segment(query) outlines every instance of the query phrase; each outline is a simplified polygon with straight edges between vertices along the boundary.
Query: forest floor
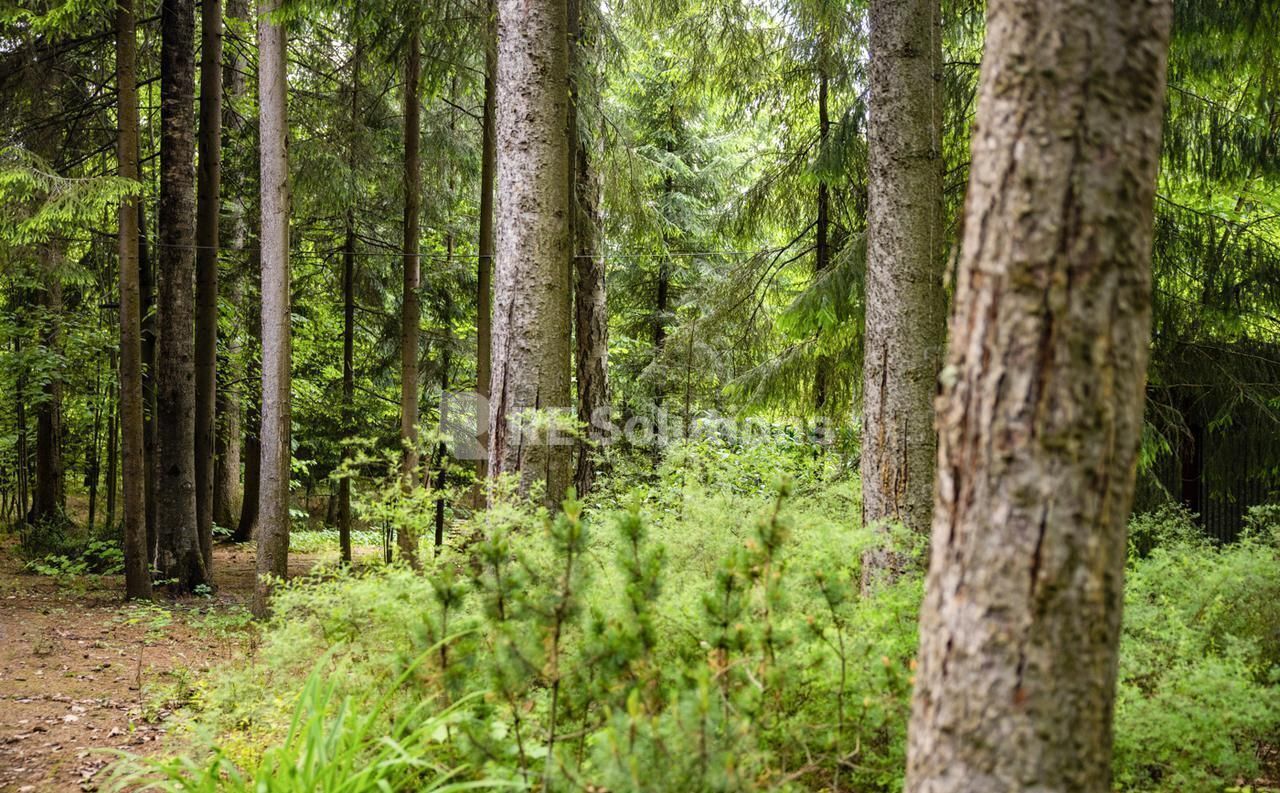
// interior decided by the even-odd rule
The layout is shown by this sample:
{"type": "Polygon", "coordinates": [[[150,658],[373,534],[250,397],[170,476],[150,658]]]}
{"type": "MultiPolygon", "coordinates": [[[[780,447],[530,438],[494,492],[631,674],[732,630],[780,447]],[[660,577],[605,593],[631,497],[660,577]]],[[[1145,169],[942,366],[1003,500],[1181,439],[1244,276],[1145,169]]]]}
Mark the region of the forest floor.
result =
{"type": "MultiPolygon", "coordinates": [[[[257,633],[248,620],[247,606],[254,582],[254,553],[249,547],[223,546],[215,549],[216,596],[158,600],[154,605],[129,605],[122,602],[123,580],[120,576],[48,577],[27,572],[11,537],[0,539],[0,792],[95,790],[100,773],[120,750],[146,755],[165,742],[167,718],[190,699],[194,682],[213,668],[234,662],[252,651],[257,633]]],[[[290,556],[290,575],[305,573],[320,555],[297,554],[290,556]]]]}

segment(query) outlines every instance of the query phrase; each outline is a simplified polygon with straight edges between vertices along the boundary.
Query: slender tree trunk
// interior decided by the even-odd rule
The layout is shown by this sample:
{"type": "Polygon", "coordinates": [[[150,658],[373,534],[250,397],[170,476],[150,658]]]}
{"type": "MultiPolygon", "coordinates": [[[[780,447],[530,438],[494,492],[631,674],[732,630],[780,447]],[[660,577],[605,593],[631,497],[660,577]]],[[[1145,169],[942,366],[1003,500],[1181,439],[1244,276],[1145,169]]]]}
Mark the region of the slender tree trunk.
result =
{"type": "MultiPolygon", "coordinates": [[[[495,247],[494,224],[494,198],[496,178],[496,132],[497,26],[495,0],[487,0],[486,6],[489,17],[486,32],[486,57],[482,127],[481,189],[478,237],[477,294],[477,393],[488,399],[491,393],[492,297],[492,273],[495,247]]],[[[480,479],[488,476],[488,463],[487,456],[489,447],[488,416],[477,416],[477,422],[485,425],[478,428],[478,439],[486,457],[478,462],[480,479]]]]}
{"type": "Polygon", "coordinates": [[[221,168],[222,78],[222,0],[201,0],[201,36],[199,145],[196,230],[195,405],[195,488],[199,539],[206,566],[211,568],[217,388],[218,262],[221,168]]]}
{"type": "MultiPolygon", "coordinates": [[[[400,436],[402,447],[400,469],[402,485],[406,493],[411,492],[417,484],[418,455],[417,451],[419,327],[420,323],[419,289],[420,285],[419,236],[421,185],[420,154],[420,108],[419,87],[421,50],[419,32],[416,26],[410,33],[406,58],[404,108],[404,198],[403,281],[400,348],[401,353],[400,436]]],[[[397,541],[401,556],[415,568],[419,567],[416,532],[407,523],[399,527],[397,541]]]]}
{"type": "MultiPolygon", "coordinates": [[[[353,208],[348,208],[346,215],[346,236],[344,245],[343,270],[344,327],[343,336],[343,422],[348,438],[354,434],[355,424],[354,401],[354,313],[355,304],[354,293],[356,240],[353,208]]],[[[338,516],[339,535],[342,560],[347,563],[352,562],[351,533],[352,524],[351,503],[351,480],[349,471],[339,481],[338,516]]],[[[344,462],[349,466],[354,455],[351,446],[345,445],[342,454],[344,462]]],[[[353,111],[357,104],[353,98],[353,111]]]]}
{"type": "MultiPolygon", "coordinates": [[[[343,367],[342,386],[343,404],[342,421],[347,438],[356,435],[354,400],[355,271],[357,247],[354,200],[348,207],[345,216],[345,235],[343,261],[343,367]]],[[[360,38],[356,32],[352,62],[351,129],[348,167],[354,179],[357,167],[357,144],[360,128],[360,93],[362,50],[360,38]]],[[[351,535],[352,522],[351,503],[351,473],[349,469],[340,480],[337,506],[340,547],[342,561],[349,564],[352,560],[351,535]]],[[[349,468],[354,455],[350,445],[344,445],[342,452],[343,463],[349,468]]]]}
{"type": "Polygon", "coordinates": [[[568,96],[567,8],[564,0],[499,0],[498,67],[496,114],[497,187],[503,202],[497,223],[489,466],[493,475],[514,474],[526,490],[535,482],[544,483],[546,501],[557,503],[571,482],[571,443],[553,443],[546,433],[522,432],[508,421],[530,410],[563,415],[570,409],[571,268],[571,203],[566,176],[571,149],[566,131],[568,96]]]}
{"type": "Polygon", "coordinates": [[[601,255],[601,178],[595,163],[602,150],[602,134],[596,142],[581,134],[583,124],[578,111],[584,101],[583,76],[596,74],[593,32],[585,28],[583,11],[576,0],[571,0],[569,16],[571,46],[569,128],[572,146],[569,188],[573,203],[574,304],[576,381],[578,390],[577,417],[584,433],[577,445],[574,485],[580,495],[591,490],[599,454],[597,450],[603,434],[594,417],[604,419],[596,413],[608,405],[607,358],[607,317],[604,261],[601,255]]]}
{"type": "MultiPolygon", "coordinates": [[[[21,363],[17,368],[15,396],[15,414],[17,438],[18,514],[19,521],[25,523],[30,522],[32,514],[28,510],[30,482],[30,458],[28,444],[28,430],[26,417],[27,389],[25,363],[21,363]]],[[[23,318],[25,312],[15,312],[15,322],[19,324],[14,333],[14,354],[16,359],[21,362],[22,356],[22,339],[25,332],[23,318]]],[[[18,289],[18,300],[21,301],[24,290],[18,289]]]]}
{"type": "Polygon", "coordinates": [[[104,392],[102,380],[101,363],[99,358],[93,390],[93,421],[90,444],[86,457],[86,474],[85,479],[88,492],[88,511],[86,527],[91,535],[96,522],[97,513],[98,488],[100,479],[101,441],[101,422],[103,411],[102,403],[104,392]]]}
{"type": "Polygon", "coordinates": [[[118,352],[112,349],[109,354],[109,380],[107,442],[106,511],[105,525],[110,528],[115,525],[118,466],[118,419],[119,415],[118,382],[118,352]]]}
{"type": "MultiPolygon", "coordinates": [[[[830,203],[829,188],[825,175],[819,179],[816,201],[817,205],[814,280],[820,279],[830,266],[831,258],[829,209],[830,203]]],[[[830,123],[828,102],[829,88],[829,79],[824,61],[819,68],[818,103],[819,127],[819,157],[824,159],[830,135],[830,123]]],[[[831,373],[831,360],[820,353],[816,361],[814,385],[814,407],[817,414],[822,416],[828,403],[831,373]]],[[[825,58],[826,45],[823,40],[820,58],[825,58]]]]}
{"type": "Polygon", "coordinates": [[[158,533],[156,519],[155,473],[156,469],[156,434],[157,391],[155,379],[156,343],[154,301],[154,275],[146,232],[145,199],[140,196],[136,204],[138,230],[137,255],[140,297],[139,318],[141,333],[144,439],[144,504],[148,566],[154,566],[158,552],[158,533]]]}
{"type": "Polygon", "coordinates": [[[938,415],[940,445],[931,563],[921,619],[920,663],[909,731],[907,791],[1048,791],[1105,793],[1111,789],[1112,716],[1128,520],[1141,430],[1150,319],[1150,249],[1171,6],[1169,0],[1098,2],[1091,0],[990,0],[952,332],[938,415]]]}
{"type": "Polygon", "coordinates": [[[252,611],[260,617],[268,613],[272,580],[286,578],[289,544],[290,442],[291,398],[290,362],[291,358],[289,248],[289,194],[287,144],[288,124],[287,120],[286,43],[284,27],[274,18],[282,0],[260,0],[258,21],[260,130],[262,386],[260,444],[261,460],[260,521],[258,534],[257,575],[252,611]]]}
{"type": "MultiPolygon", "coordinates": [[[[126,197],[120,204],[118,230],[119,258],[120,325],[119,404],[121,433],[123,525],[126,595],[130,599],[151,599],[152,591],[147,526],[147,482],[145,442],[142,341],[143,303],[140,284],[139,246],[140,196],[126,197]]],[[[138,100],[136,88],[136,23],[132,0],[117,0],[115,20],[118,97],[118,159],[120,177],[139,179],[138,146],[138,100]]]]}
{"type": "MultiPolygon", "coordinates": [[[[241,474],[244,421],[243,401],[248,381],[242,356],[244,332],[237,327],[224,339],[225,355],[216,375],[221,382],[217,398],[213,519],[219,526],[230,527],[237,524],[242,506],[241,474]]],[[[241,48],[231,48],[229,57],[224,58],[222,82],[227,101],[223,103],[222,126],[224,134],[232,141],[247,140],[250,130],[236,109],[250,94],[250,84],[247,77],[251,66],[241,48]]],[[[250,243],[251,202],[243,188],[229,197],[229,221],[226,234],[232,248],[243,251],[250,243]]],[[[225,288],[229,304],[244,309],[243,271],[235,270],[225,288]]],[[[226,0],[226,17],[242,22],[250,17],[247,0],[226,0]]],[[[240,185],[252,184],[252,179],[241,180],[240,185]]]]}
{"type": "MultiPolygon", "coordinates": [[[[933,425],[933,401],[945,332],[945,299],[943,287],[940,6],[938,0],[871,0],[870,15],[869,201],[861,459],[864,526],[900,523],[921,537],[928,533],[937,440],[933,425]]],[[[863,556],[863,587],[883,573],[891,574],[906,562],[897,554],[881,547],[863,556]]]]}
{"type": "MultiPolygon", "coordinates": [[[[59,522],[65,519],[65,472],[62,443],[62,374],[56,367],[48,373],[42,385],[43,397],[36,407],[36,425],[35,486],[33,505],[33,522],[59,522]]],[[[63,288],[57,262],[58,254],[51,245],[45,247],[45,285],[40,292],[41,308],[41,346],[46,356],[57,356],[61,345],[62,297],[63,288]]]]}
{"type": "MultiPolygon", "coordinates": [[[[240,476],[241,470],[242,409],[241,392],[244,380],[244,370],[240,358],[242,353],[239,333],[233,333],[225,337],[225,351],[224,363],[218,367],[217,377],[221,382],[217,392],[215,430],[215,461],[213,485],[213,522],[222,528],[231,527],[237,518],[241,500],[240,476]]],[[[243,304],[244,296],[239,279],[234,277],[226,286],[225,292],[228,303],[237,306],[243,304]]]]}
{"type": "MultiPolygon", "coordinates": [[[[248,542],[256,537],[258,529],[261,482],[261,444],[259,434],[261,412],[257,404],[251,404],[246,412],[244,448],[244,484],[241,510],[233,538],[234,542],[248,542]]],[[[255,334],[260,337],[260,331],[255,334]]]]}

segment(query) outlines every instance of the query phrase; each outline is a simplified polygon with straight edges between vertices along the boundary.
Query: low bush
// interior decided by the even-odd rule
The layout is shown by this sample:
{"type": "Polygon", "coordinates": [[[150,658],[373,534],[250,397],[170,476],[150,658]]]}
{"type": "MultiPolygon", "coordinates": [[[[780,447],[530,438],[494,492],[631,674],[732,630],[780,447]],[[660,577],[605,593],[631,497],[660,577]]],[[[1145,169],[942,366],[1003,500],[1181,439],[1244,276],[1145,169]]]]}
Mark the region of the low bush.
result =
{"type": "MultiPolygon", "coordinates": [[[[296,751],[299,702],[323,739],[373,763],[386,756],[385,736],[431,780],[563,790],[900,790],[922,581],[918,573],[860,594],[858,558],[875,538],[855,525],[857,484],[818,457],[763,453],[743,471],[709,443],[685,446],[679,464],[614,470],[586,505],[570,498],[556,515],[511,500],[471,517],[453,533],[459,541],[419,575],[394,565],[312,578],[284,587],[254,665],[227,673],[204,693],[190,725],[194,760],[177,761],[191,775],[212,761],[225,779],[252,779],[296,751]],[[436,713],[432,735],[406,742],[404,728],[436,713]],[[793,475],[783,484],[761,485],[765,471],[793,475]],[[380,712],[376,729],[347,714],[380,712]],[[321,701],[316,693],[316,676],[328,681],[321,701]]],[[[1150,538],[1131,558],[1117,699],[1116,780],[1122,790],[1218,790],[1264,774],[1260,758],[1280,733],[1276,629],[1280,622],[1280,564],[1261,527],[1237,545],[1219,548],[1197,541],[1175,513],[1135,518],[1135,533],[1150,538]]],[[[164,789],[203,789],[167,782],[164,789]]]]}

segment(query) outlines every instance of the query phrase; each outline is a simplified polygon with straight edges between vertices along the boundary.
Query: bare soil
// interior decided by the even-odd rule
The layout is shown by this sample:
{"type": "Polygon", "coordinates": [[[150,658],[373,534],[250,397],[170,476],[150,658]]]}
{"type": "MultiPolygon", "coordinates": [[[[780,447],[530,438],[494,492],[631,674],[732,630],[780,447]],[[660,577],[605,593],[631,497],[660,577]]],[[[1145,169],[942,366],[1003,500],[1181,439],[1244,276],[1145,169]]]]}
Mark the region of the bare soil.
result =
{"type": "MultiPolygon", "coordinates": [[[[55,578],[29,573],[8,538],[0,546],[0,792],[79,791],[96,789],[102,769],[110,763],[116,750],[147,755],[166,743],[166,719],[185,703],[194,681],[212,669],[237,662],[253,649],[257,630],[247,622],[246,609],[254,581],[254,554],[246,547],[226,546],[215,549],[215,596],[172,600],[159,595],[155,605],[132,605],[122,602],[123,580],[118,576],[55,578]]],[[[290,560],[290,575],[305,573],[318,555],[293,555],[290,560]]]]}

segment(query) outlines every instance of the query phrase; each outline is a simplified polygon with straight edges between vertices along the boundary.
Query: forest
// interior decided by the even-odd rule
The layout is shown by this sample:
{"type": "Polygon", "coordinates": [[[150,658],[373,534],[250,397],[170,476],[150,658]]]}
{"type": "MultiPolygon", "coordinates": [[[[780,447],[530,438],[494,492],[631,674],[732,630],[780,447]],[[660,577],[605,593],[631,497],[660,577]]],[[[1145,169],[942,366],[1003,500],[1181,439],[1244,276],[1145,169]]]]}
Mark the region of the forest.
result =
{"type": "Polygon", "coordinates": [[[1044,793],[1280,791],[1280,1],[1247,0],[0,0],[0,791],[538,791],[1044,793]]]}

